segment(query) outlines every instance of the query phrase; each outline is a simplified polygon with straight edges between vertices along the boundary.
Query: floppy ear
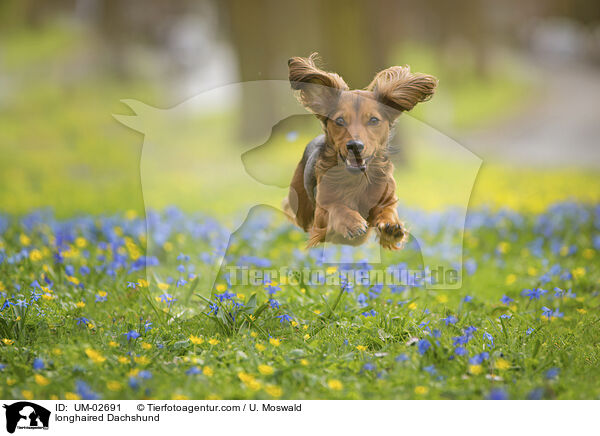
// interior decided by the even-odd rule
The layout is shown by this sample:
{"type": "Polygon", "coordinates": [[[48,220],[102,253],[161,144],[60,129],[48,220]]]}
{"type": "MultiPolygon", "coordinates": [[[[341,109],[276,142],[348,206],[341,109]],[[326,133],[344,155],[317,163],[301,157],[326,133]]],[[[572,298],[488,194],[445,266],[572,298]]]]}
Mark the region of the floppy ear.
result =
{"type": "Polygon", "coordinates": [[[313,53],[308,58],[296,57],[291,58],[288,62],[289,72],[289,79],[292,89],[299,91],[297,97],[301,104],[311,111],[320,119],[324,121],[336,103],[342,90],[349,90],[348,86],[340,76],[334,73],[325,72],[315,65],[315,60],[319,54],[313,53]]]}
{"type": "Polygon", "coordinates": [[[418,73],[411,73],[408,66],[395,66],[379,72],[375,77],[367,89],[375,94],[376,99],[385,105],[393,109],[390,114],[395,119],[401,112],[411,110],[417,103],[425,101],[431,98],[437,85],[438,81],[434,76],[418,73]]]}

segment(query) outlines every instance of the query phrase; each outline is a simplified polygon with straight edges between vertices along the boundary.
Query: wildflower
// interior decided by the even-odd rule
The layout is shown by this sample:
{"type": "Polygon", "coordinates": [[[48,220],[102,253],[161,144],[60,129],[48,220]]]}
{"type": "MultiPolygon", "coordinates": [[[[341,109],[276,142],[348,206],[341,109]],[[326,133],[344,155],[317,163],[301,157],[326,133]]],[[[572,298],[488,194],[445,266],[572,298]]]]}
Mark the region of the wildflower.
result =
{"type": "Polygon", "coordinates": [[[35,374],[34,377],[35,383],[41,386],[46,386],[50,383],[49,379],[45,377],[40,374],[35,374]]]}
{"type": "Polygon", "coordinates": [[[458,356],[462,356],[467,354],[467,352],[466,348],[459,346],[460,347],[456,347],[454,353],[458,356]]]}
{"type": "Polygon", "coordinates": [[[309,363],[307,359],[301,359],[300,362],[301,365],[304,366],[308,366],[309,363]]]}
{"type": "Polygon", "coordinates": [[[152,347],[153,346],[149,343],[143,342],[142,341],[141,346],[144,350],[150,350],[152,347]]]}
{"type": "Polygon", "coordinates": [[[368,362],[363,365],[363,370],[366,371],[372,371],[376,370],[376,365],[370,362],[368,362]]]}
{"type": "Polygon", "coordinates": [[[115,348],[113,347],[118,347],[119,344],[116,342],[111,340],[108,344],[109,346],[115,348]]]}
{"type": "Polygon", "coordinates": [[[366,351],[367,349],[367,347],[362,345],[359,345],[355,347],[358,351],[366,351]]]}
{"type": "Polygon", "coordinates": [[[80,396],[72,392],[66,392],[65,395],[65,399],[68,400],[80,400],[81,398],[80,396]]]}
{"type": "Polygon", "coordinates": [[[451,324],[455,324],[458,320],[454,315],[451,315],[446,318],[442,318],[441,321],[443,321],[446,325],[447,326],[451,324]]]}
{"type": "Polygon", "coordinates": [[[415,302],[410,303],[407,307],[411,310],[415,310],[417,307],[417,303],[415,302]]]}
{"type": "Polygon", "coordinates": [[[417,344],[418,350],[418,352],[422,355],[429,349],[431,345],[429,341],[425,339],[421,339],[417,344]]]}
{"type": "Polygon", "coordinates": [[[306,340],[310,339],[310,335],[309,334],[305,334],[303,337],[304,340],[306,340]]]}
{"type": "Polygon", "coordinates": [[[280,320],[280,323],[287,322],[291,322],[292,320],[292,319],[289,315],[285,314],[277,316],[280,320]]]}
{"type": "Polygon", "coordinates": [[[509,398],[508,394],[502,389],[492,389],[489,394],[487,399],[490,400],[508,400],[509,398]]]}
{"type": "Polygon", "coordinates": [[[542,311],[542,315],[547,317],[549,321],[552,316],[553,310],[547,307],[543,306],[541,309],[542,311]]]}
{"type": "Polygon", "coordinates": [[[34,396],[32,391],[28,390],[22,390],[21,393],[23,398],[27,399],[28,400],[32,400],[34,396]]]}
{"type": "Polygon", "coordinates": [[[415,394],[420,395],[425,395],[427,394],[429,389],[427,387],[419,385],[420,386],[416,386],[414,390],[415,394]]]}
{"type": "Polygon", "coordinates": [[[270,307],[274,309],[277,309],[281,306],[280,305],[278,301],[274,299],[270,299],[269,301],[270,307]]]}
{"type": "Polygon", "coordinates": [[[258,366],[258,370],[261,374],[266,375],[270,375],[274,373],[274,368],[268,365],[262,364],[258,366]]]}
{"type": "Polygon", "coordinates": [[[468,303],[472,301],[473,299],[473,297],[468,295],[463,298],[463,302],[468,303]]]}
{"type": "Polygon", "coordinates": [[[270,344],[276,347],[279,347],[280,345],[280,341],[279,339],[271,338],[270,337],[269,342],[270,344]]]}
{"type": "Polygon", "coordinates": [[[328,387],[333,390],[337,390],[338,391],[343,389],[343,385],[342,382],[336,379],[332,379],[327,382],[328,387]]]}
{"type": "Polygon", "coordinates": [[[77,321],[76,325],[86,325],[86,326],[92,322],[87,318],[85,317],[79,317],[75,319],[77,321]]]}
{"type": "Polygon", "coordinates": [[[146,322],[144,325],[144,331],[147,332],[147,331],[152,329],[152,324],[154,323],[150,322],[146,322]]]}
{"type": "Polygon", "coordinates": [[[494,365],[496,369],[501,370],[505,370],[510,368],[510,362],[502,358],[498,358],[500,359],[497,359],[494,365]]]}
{"type": "Polygon", "coordinates": [[[545,374],[545,378],[549,380],[550,380],[554,379],[558,377],[560,371],[559,368],[554,368],[556,367],[549,369],[545,374]]]}
{"type": "Polygon", "coordinates": [[[123,356],[119,356],[118,359],[117,359],[119,363],[124,364],[128,363],[129,361],[129,359],[127,357],[123,356]]]}
{"type": "Polygon", "coordinates": [[[401,354],[397,356],[396,355],[395,361],[398,362],[403,362],[409,360],[409,356],[406,354],[401,354]]]}
{"type": "Polygon", "coordinates": [[[141,365],[146,365],[150,363],[150,360],[145,356],[135,356],[134,359],[135,362],[141,365]]]}
{"type": "Polygon", "coordinates": [[[517,278],[517,276],[516,275],[511,273],[512,274],[507,275],[505,282],[506,285],[509,286],[516,282],[517,278]]]}
{"type": "Polygon", "coordinates": [[[189,339],[191,343],[195,345],[199,345],[203,343],[204,341],[205,340],[201,337],[190,335],[189,339]]]}
{"type": "Polygon", "coordinates": [[[127,288],[129,288],[136,289],[138,285],[138,284],[139,283],[135,282],[128,281],[127,284],[127,288]]]}
{"type": "Polygon", "coordinates": [[[45,366],[44,361],[40,358],[35,358],[33,362],[33,369],[36,370],[40,370],[44,368],[45,366]]]}
{"type": "Polygon", "coordinates": [[[76,382],[76,391],[78,396],[83,400],[96,400],[100,398],[99,395],[92,391],[90,387],[83,381],[79,380],[77,381],[76,382]]]}
{"type": "Polygon", "coordinates": [[[472,375],[477,375],[481,374],[482,370],[482,366],[478,364],[479,365],[469,365],[468,369],[469,373],[474,374],[472,375]]]}
{"type": "Polygon", "coordinates": [[[469,359],[469,363],[472,365],[479,365],[489,358],[489,353],[487,352],[482,352],[474,356],[469,359]]]}
{"type": "Polygon", "coordinates": [[[257,343],[256,342],[255,347],[257,350],[257,351],[261,352],[265,350],[266,348],[263,344],[257,343]]]}
{"type": "Polygon", "coordinates": [[[423,370],[431,374],[435,374],[436,372],[435,366],[434,365],[431,365],[424,367],[423,370]]]}
{"type": "Polygon", "coordinates": [[[215,345],[219,344],[220,341],[218,339],[212,338],[207,342],[212,346],[216,346],[215,345]]]}
{"type": "Polygon", "coordinates": [[[526,335],[530,335],[535,329],[531,327],[526,330],[526,335]]]}
{"type": "Polygon", "coordinates": [[[140,335],[137,331],[133,330],[131,330],[123,335],[127,336],[126,337],[128,341],[132,340],[132,339],[134,340],[140,337],[140,335]]]}
{"type": "Polygon", "coordinates": [[[514,301],[513,299],[505,295],[504,294],[500,301],[505,305],[509,305],[510,303],[514,301]]]}
{"type": "Polygon", "coordinates": [[[488,332],[484,332],[483,335],[483,340],[488,342],[490,343],[485,345],[488,346],[491,348],[495,347],[494,346],[494,340],[493,336],[489,333],[488,332]]]}
{"type": "Polygon", "coordinates": [[[95,301],[98,302],[103,302],[107,301],[107,292],[103,291],[99,291],[96,295],[96,297],[95,301]]]}
{"type": "Polygon", "coordinates": [[[85,352],[88,357],[93,362],[97,364],[103,363],[107,359],[98,352],[90,348],[86,348],[85,352]]]}
{"type": "Polygon", "coordinates": [[[186,375],[194,375],[201,374],[202,372],[198,367],[194,366],[195,367],[192,367],[186,371],[186,375]]]}
{"type": "Polygon", "coordinates": [[[116,381],[108,381],[106,385],[109,390],[112,391],[118,391],[122,389],[122,384],[116,381]]]}
{"type": "Polygon", "coordinates": [[[187,281],[185,279],[181,278],[179,279],[178,279],[176,283],[176,287],[180,287],[185,285],[186,283],[187,285],[187,281]]]}
{"type": "Polygon", "coordinates": [[[80,301],[76,303],[76,307],[79,308],[84,308],[86,304],[84,303],[86,302],[80,301]]]}
{"type": "Polygon", "coordinates": [[[535,288],[537,289],[533,289],[529,290],[527,289],[522,292],[523,297],[524,296],[528,296],[530,301],[535,299],[539,300],[541,296],[547,293],[547,291],[539,288],[535,288]]]}
{"type": "Polygon", "coordinates": [[[448,302],[448,298],[447,295],[443,294],[436,296],[436,300],[440,303],[443,304],[448,302]]]}
{"type": "Polygon", "coordinates": [[[267,385],[264,389],[266,393],[275,398],[278,398],[282,396],[283,392],[281,388],[281,387],[273,385],[267,385]]]}
{"type": "Polygon", "coordinates": [[[214,372],[212,368],[208,366],[205,366],[202,371],[203,374],[208,377],[212,377],[214,374],[214,372]]]}
{"type": "Polygon", "coordinates": [[[512,317],[512,315],[510,314],[503,314],[499,317],[502,319],[511,319],[512,317]]]}

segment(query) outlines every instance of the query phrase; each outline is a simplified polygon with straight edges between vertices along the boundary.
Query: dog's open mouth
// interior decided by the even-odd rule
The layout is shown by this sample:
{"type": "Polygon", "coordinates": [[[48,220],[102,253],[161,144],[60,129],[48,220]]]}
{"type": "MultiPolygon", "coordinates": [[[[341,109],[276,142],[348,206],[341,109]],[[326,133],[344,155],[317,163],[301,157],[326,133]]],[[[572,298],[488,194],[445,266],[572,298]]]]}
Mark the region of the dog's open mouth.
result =
{"type": "Polygon", "coordinates": [[[366,172],[367,164],[370,158],[371,157],[364,157],[360,155],[360,153],[353,152],[349,152],[345,159],[340,153],[340,157],[345,164],[347,169],[352,172],[359,172],[357,171],[366,172]]]}

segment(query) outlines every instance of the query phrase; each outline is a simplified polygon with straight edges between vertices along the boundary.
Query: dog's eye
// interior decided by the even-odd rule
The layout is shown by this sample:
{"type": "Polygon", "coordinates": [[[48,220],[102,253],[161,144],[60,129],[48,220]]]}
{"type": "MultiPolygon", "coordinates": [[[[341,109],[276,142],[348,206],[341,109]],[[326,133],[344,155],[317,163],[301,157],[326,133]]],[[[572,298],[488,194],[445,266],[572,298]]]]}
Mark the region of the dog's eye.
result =
{"type": "Polygon", "coordinates": [[[371,117],[369,120],[368,124],[371,125],[376,125],[378,124],[380,120],[379,119],[375,117],[371,117]]]}
{"type": "Polygon", "coordinates": [[[345,121],[343,117],[339,117],[335,119],[335,123],[339,126],[343,126],[345,125],[345,121]]]}

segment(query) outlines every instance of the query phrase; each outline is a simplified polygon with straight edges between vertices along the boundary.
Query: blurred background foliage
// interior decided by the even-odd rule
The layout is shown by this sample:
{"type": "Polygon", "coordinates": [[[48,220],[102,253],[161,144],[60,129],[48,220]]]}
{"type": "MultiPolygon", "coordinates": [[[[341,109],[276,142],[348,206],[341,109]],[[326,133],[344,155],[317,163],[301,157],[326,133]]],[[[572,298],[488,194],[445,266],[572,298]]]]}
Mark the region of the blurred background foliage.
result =
{"type": "MultiPolygon", "coordinates": [[[[143,135],[116,122],[111,114],[127,112],[120,99],[135,99],[160,108],[168,108],[209,89],[241,81],[287,79],[287,58],[319,51],[327,69],[341,73],[351,87],[365,87],[376,72],[391,65],[409,64],[413,70],[433,74],[441,80],[436,98],[416,109],[413,116],[458,141],[484,160],[470,203],[538,210],[565,197],[592,203],[600,199],[600,181],[598,177],[600,92],[600,5],[585,0],[515,1],[496,2],[475,0],[410,2],[385,0],[365,1],[188,0],[132,0],[125,2],[114,0],[1,0],[0,13],[0,208],[5,212],[23,213],[40,206],[53,207],[59,216],[82,212],[145,211],[139,173],[143,135]]],[[[213,126],[235,132],[236,142],[251,143],[264,128],[265,114],[276,106],[277,95],[255,95],[249,86],[239,97],[238,106],[216,105],[208,112],[213,126]]],[[[271,141],[281,144],[280,153],[269,152],[271,169],[285,178],[298,161],[304,145],[319,128],[312,117],[300,117],[274,130],[271,141]],[[291,142],[289,132],[299,132],[291,142]]],[[[461,168],[437,156],[422,156],[418,141],[408,136],[402,142],[406,179],[421,171],[461,178],[461,168]]],[[[164,206],[174,202],[187,209],[206,208],[217,214],[230,212],[222,195],[200,204],[185,204],[185,180],[175,177],[161,188],[164,206]]],[[[451,191],[425,202],[432,209],[455,203],[451,191]]],[[[417,186],[402,197],[406,203],[429,194],[417,186]]],[[[220,144],[210,153],[227,153],[237,160],[234,144],[220,144]]],[[[244,196],[244,191],[231,185],[231,195],[244,196]]]]}

